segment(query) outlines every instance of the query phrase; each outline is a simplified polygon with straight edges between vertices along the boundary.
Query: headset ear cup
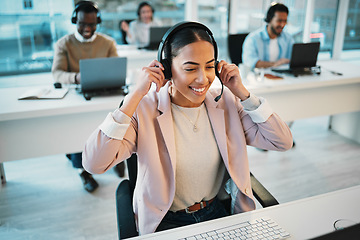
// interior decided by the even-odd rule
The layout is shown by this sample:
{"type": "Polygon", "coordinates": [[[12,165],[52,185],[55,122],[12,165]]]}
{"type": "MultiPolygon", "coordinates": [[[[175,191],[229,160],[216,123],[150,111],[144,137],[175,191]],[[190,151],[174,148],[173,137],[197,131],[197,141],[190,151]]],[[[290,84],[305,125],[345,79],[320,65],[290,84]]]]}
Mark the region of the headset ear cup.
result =
{"type": "Polygon", "coordinates": [[[98,8],[97,4],[91,1],[79,1],[76,5],[72,15],[71,22],[74,24],[78,23],[77,22],[77,15],[79,11],[80,7],[87,5],[89,5],[93,7],[96,11],[97,15],[97,24],[100,24],[102,21],[100,15],[100,10],[98,8]]]}
{"type": "Polygon", "coordinates": [[[164,68],[164,72],[163,70],[165,77],[165,79],[169,79],[167,80],[171,79],[172,75],[171,69],[171,65],[169,61],[170,60],[165,59],[164,58],[161,62],[164,68]]]}

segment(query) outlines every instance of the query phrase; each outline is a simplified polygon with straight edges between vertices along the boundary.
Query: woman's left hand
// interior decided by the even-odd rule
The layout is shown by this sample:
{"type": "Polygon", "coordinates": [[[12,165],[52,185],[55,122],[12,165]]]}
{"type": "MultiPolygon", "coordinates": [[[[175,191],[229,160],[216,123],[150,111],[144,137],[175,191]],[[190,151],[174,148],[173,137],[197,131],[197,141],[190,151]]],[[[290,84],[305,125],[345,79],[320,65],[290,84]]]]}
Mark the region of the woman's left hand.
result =
{"type": "Polygon", "coordinates": [[[230,89],[233,93],[235,95],[241,99],[242,100],[246,100],[250,95],[250,94],[243,84],[241,78],[240,74],[239,69],[235,64],[230,64],[223,60],[222,60],[218,63],[217,70],[219,71],[220,79],[224,85],[230,89]]]}

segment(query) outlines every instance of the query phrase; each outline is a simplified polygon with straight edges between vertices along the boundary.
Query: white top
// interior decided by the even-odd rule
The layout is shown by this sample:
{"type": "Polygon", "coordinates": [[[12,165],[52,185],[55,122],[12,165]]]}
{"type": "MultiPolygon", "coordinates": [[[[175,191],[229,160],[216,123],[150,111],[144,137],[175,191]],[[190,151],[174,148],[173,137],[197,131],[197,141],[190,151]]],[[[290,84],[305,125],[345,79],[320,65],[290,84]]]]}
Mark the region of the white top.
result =
{"type": "Polygon", "coordinates": [[[160,26],[162,25],[160,21],[156,19],[153,19],[153,21],[149,23],[144,23],[137,20],[130,22],[129,26],[129,30],[131,37],[128,35],[126,39],[130,44],[134,44],[138,46],[139,47],[143,47],[148,45],[149,43],[150,27],[156,26],[160,26]]]}
{"type": "Polygon", "coordinates": [[[279,47],[277,38],[273,39],[270,39],[269,46],[269,58],[270,62],[274,62],[278,60],[279,56],[279,47]]]}
{"type": "Polygon", "coordinates": [[[225,167],[222,161],[212,129],[209,120],[206,108],[204,104],[196,108],[186,108],[178,106],[172,103],[172,112],[174,124],[174,130],[176,150],[176,181],[175,196],[170,211],[177,211],[188,207],[203,200],[209,200],[215,197],[219,191],[225,171],[225,167]],[[194,132],[194,123],[198,128],[194,132]],[[207,144],[198,144],[206,140],[207,144]]]}
{"type": "Polygon", "coordinates": [[[75,37],[78,41],[83,43],[88,42],[93,42],[95,39],[97,35],[95,32],[91,37],[92,38],[87,39],[82,36],[78,31],[75,31],[74,35],[75,37]]]}

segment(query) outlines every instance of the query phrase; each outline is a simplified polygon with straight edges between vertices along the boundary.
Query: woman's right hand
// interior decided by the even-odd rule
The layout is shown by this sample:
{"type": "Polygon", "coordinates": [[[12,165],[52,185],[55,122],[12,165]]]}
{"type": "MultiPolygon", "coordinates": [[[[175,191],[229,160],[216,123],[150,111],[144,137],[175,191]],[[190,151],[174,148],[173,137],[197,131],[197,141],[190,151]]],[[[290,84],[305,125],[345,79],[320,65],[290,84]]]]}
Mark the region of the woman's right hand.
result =
{"type": "Polygon", "coordinates": [[[150,89],[152,83],[156,83],[156,91],[159,92],[160,88],[164,86],[166,83],[165,77],[163,72],[164,68],[162,64],[156,60],[153,60],[147,67],[143,67],[141,72],[138,77],[135,89],[135,91],[144,96],[147,94],[150,89]]]}
{"type": "Polygon", "coordinates": [[[153,60],[147,67],[143,67],[141,73],[139,74],[135,88],[133,91],[129,93],[127,97],[125,97],[123,104],[120,108],[121,111],[130,117],[132,116],[141,100],[148,92],[150,90],[152,83],[156,83],[156,91],[158,92],[166,83],[165,77],[163,72],[164,68],[162,64],[156,60],[153,60]]]}
{"type": "Polygon", "coordinates": [[[129,25],[126,21],[122,21],[121,24],[121,29],[126,32],[130,31],[129,30],[129,25]]]}

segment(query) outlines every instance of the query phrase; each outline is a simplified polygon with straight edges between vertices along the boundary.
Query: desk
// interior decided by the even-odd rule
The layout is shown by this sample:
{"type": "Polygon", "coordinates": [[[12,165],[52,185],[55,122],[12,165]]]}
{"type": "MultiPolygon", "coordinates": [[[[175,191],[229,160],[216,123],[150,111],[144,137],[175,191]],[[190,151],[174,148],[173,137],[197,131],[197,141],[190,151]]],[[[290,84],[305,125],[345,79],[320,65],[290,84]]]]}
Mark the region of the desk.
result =
{"type": "MultiPolygon", "coordinates": [[[[65,153],[78,152],[82,150],[84,143],[90,134],[104,119],[108,113],[118,106],[123,97],[94,97],[91,101],[87,101],[73,90],[62,100],[28,100],[18,101],[17,97],[24,92],[27,88],[2,88],[0,94],[0,163],[8,161],[65,153]]],[[[360,74],[356,67],[344,62],[333,62],[329,61],[321,64],[325,68],[344,73],[344,76],[336,76],[325,70],[320,76],[288,77],[280,81],[266,81],[259,83],[244,80],[250,91],[267,99],[278,114],[286,121],[318,116],[360,111],[360,74]]],[[[41,73],[40,77],[45,78],[47,74],[41,73]]],[[[36,78],[36,74],[32,74],[32,78],[36,78]]],[[[52,75],[48,73],[48,78],[52,75]]]]}
{"type": "Polygon", "coordinates": [[[243,81],[249,90],[258,96],[262,96],[268,100],[276,113],[280,115],[284,121],[291,121],[299,119],[328,115],[332,115],[344,113],[360,111],[360,71],[358,71],[359,66],[353,65],[349,63],[340,61],[324,61],[320,63],[322,70],[321,75],[302,76],[296,77],[285,75],[283,80],[265,80],[262,82],[247,80],[243,81]],[[334,75],[327,70],[331,70],[343,73],[343,76],[334,75]]]}
{"type": "Polygon", "coordinates": [[[282,204],[266,208],[230,216],[228,217],[188,226],[133,238],[134,239],[155,239],[159,240],[176,239],[200,233],[246,221],[250,221],[262,217],[269,217],[291,234],[291,239],[308,239],[334,231],[333,223],[339,219],[344,219],[351,220],[357,223],[360,223],[360,214],[358,206],[360,199],[360,186],[353,187],[333,192],[282,204]]]}
{"type": "Polygon", "coordinates": [[[86,101],[83,96],[78,93],[72,88],[63,100],[17,100],[17,97],[24,92],[27,88],[5,88],[0,90],[0,163],[9,161],[56,154],[78,152],[82,151],[85,142],[89,136],[104,119],[108,112],[114,111],[122,100],[124,96],[93,97],[90,101],[86,101]]]}

